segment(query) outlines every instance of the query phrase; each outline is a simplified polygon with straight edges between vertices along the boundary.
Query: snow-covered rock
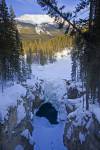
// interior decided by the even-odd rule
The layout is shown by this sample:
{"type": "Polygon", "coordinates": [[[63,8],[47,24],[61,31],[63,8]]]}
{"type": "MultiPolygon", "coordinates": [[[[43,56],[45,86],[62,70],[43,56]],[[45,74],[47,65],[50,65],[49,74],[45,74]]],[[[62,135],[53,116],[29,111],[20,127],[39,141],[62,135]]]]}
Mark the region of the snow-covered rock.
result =
{"type": "Polygon", "coordinates": [[[1,91],[0,94],[0,101],[1,99],[0,106],[0,112],[1,116],[0,114],[1,117],[0,117],[3,122],[5,116],[6,116],[8,111],[8,107],[13,106],[17,106],[17,103],[20,98],[21,100],[21,97],[26,95],[26,88],[25,88],[19,84],[14,84],[13,86],[9,87],[6,88],[3,93],[1,91]]]}
{"type": "Polygon", "coordinates": [[[17,145],[15,149],[16,150],[24,150],[24,147],[21,145],[17,145]]]}
{"type": "Polygon", "coordinates": [[[98,121],[98,118],[96,118],[93,116],[93,112],[89,111],[91,110],[87,111],[84,110],[80,107],[78,108],[74,111],[68,114],[68,115],[65,127],[64,134],[64,138],[63,136],[65,146],[69,149],[74,150],[84,150],[88,148],[88,150],[99,150],[100,148],[100,143],[99,145],[100,139],[100,125],[98,121]]]}

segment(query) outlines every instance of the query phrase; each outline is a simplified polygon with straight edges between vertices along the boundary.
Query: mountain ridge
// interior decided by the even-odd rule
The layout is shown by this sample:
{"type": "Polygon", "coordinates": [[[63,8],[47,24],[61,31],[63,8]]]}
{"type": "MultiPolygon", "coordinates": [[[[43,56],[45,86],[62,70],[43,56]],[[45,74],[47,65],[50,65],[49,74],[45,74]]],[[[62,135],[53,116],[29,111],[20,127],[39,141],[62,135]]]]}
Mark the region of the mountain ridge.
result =
{"type": "Polygon", "coordinates": [[[33,24],[34,26],[34,24],[38,24],[38,25],[43,23],[54,24],[54,19],[49,16],[45,14],[25,14],[23,15],[22,15],[16,18],[16,20],[21,22],[33,24]]]}
{"type": "Polygon", "coordinates": [[[43,39],[55,37],[56,35],[64,33],[64,30],[62,29],[59,30],[58,24],[53,21],[55,20],[47,15],[42,15],[26,14],[24,15],[23,15],[18,18],[16,18],[17,23],[17,27],[19,32],[22,39],[34,39],[45,38],[43,39]]]}

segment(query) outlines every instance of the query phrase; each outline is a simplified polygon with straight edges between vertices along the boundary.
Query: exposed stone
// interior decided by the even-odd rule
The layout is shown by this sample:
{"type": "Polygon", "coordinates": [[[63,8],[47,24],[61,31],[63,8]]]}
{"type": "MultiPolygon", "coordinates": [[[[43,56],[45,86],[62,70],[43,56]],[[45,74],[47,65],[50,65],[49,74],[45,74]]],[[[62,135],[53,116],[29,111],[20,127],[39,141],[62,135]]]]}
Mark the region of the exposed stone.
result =
{"type": "Polygon", "coordinates": [[[77,118],[74,118],[70,120],[67,121],[65,127],[63,139],[64,141],[64,145],[70,150],[100,150],[100,125],[97,120],[94,117],[90,118],[88,116],[86,120],[86,118],[82,118],[84,119],[83,121],[83,125],[78,126],[74,123],[78,123],[74,120],[77,118]],[[86,121],[84,125],[84,120],[86,121]],[[92,118],[92,122],[91,120],[92,118]]]}
{"type": "Polygon", "coordinates": [[[39,96],[35,96],[35,100],[33,102],[32,107],[32,111],[34,111],[34,110],[39,108],[44,102],[45,101],[41,100],[39,96]]]}
{"type": "Polygon", "coordinates": [[[2,140],[0,140],[0,150],[13,150],[15,149],[17,145],[22,145],[24,149],[25,150],[32,150],[34,149],[34,145],[31,145],[28,140],[22,137],[21,135],[22,131],[24,131],[26,128],[29,129],[30,134],[32,135],[33,127],[31,123],[32,122],[28,120],[30,119],[27,120],[27,118],[25,118],[22,120],[21,121],[18,125],[17,122],[17,113],[16,109],[18,108],[14,107],[10,107],[8,113],[8,119],[6,120],[5,121],[3,125],[2,126],[0,134],[0,137],[2,137],[2,140]]]}
{"type": "Polygon", "coordinates": [[[79,92],[77,88],[75,87],[70,87],[68,90],[67,97],[68,95],[68,99],[74,99],[78,98],[79,94],[79,92]]]}
{"type": "Polygon", "coordinates": [[[66,108],[66,110],[68,114],[74,111],[75,110],[74,106],[69,103],[67,103],[66,108]]]}

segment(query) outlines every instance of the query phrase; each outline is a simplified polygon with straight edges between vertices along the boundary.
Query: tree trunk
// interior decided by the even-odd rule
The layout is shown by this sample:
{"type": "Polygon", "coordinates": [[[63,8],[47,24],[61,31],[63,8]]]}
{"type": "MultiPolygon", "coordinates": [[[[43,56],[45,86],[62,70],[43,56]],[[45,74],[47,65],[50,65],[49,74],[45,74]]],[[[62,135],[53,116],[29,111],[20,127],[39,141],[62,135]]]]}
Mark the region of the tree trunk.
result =
{"type": "Polygon", "coordinates": [[[87,83],[85,84],[87,84],[86,87],[86,110],[89,110],[89,87],[87,83]]]}
{"type": "Polygon", "coordinates": [[[93,12],[94,7],[93,4],[94,4],[94,0],[91,0],[90,3],[90,7],[89,20],[89,32],[91,33],[93,30],[93,17],[94,13],[93,15],[94,10],[93,12]]]}
{"type": "MultiPolygon", "coordinates": [[[[100,0],[96,0],[95,3],[96,7],[95,14],[95,31],[97,44],[99,44],[100,44],[100,0]]],[[[100,46],[100,45],[99,45],[99,46],[100,46]]]]}

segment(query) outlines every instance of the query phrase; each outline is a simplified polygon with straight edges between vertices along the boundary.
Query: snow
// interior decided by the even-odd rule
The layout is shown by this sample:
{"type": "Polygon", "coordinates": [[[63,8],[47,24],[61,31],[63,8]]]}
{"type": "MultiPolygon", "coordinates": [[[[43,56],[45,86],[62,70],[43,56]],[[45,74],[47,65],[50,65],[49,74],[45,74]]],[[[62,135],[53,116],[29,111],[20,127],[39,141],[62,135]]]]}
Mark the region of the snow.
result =
{"type": "MultiPolygon", "coordinates": [[[[75,127],[81,126],[81,127],[85,125],[85,126],[88,130],[92,122],[92,115],[93,113],[100,124],[100,106],[98,105],[90,105],[90,109],[91,110],[87,111],[83,108],[82,98],[77,98],[73,100],[69,99],[67,99],[67,89],[71,87],[77,87],[77,88],[80,92],[82,89],[80,82],[78,83],[72,83],[68,86],[66,88],[66,82],[67,80],[71,80],[71,68],[72,66],[71,57],[69,53],[70,51],[69,49],[65,49],[61,52],[57,52],[55,55],[56,62],[46,64],[42,66],[41,64],[32,64],[32,75],[31,79],[28,79],[25,84],[22,85],[14,83],[14,85],[6,88],[3,93],[0,93],[0,121],[3,121],[4,119],[7,115],[9,106],[17,106],[17,123],[19,124],[21,121],[26,115],[25,109],[23,103],[22,97],[24,97],[24,95],[27,100],[33,101],[35,98],[36,94],[38,95],[41,100],[43,100],[51,102],[58,112],[58,124],[54,125],[50,124],[50,122],[45,118],[43,118],[37,117],[30,112],[31,116],[31,119],[33,119],[32,124],[34,129],[32,135],[32,137],[28,129],[24,130],[21,135],[28,139],[30,143],[31,144],[35,143],[35,150],[66,150],[63,143],[63,137],[66,120],[68,121],[72,120],[73,121],[71,125],[68,130],[66,135],[68,139],[71,139],[72,134],[75,127]],[[74,108],[71,106],[75,106],[75,110],[67,115],[66,109],[66,106],[68,106],[74,108]],[[18,100],[20,100],[20,104],[18,104],[18,100]]],[[[47,22],[52,23],[52,20],[46,15],[25,15],[18,18],[17,19],[22,21],[25,22],[29,22],[35,24],[35,23],[39,24],[47,22]]],[[[86,135],[81,132],[80,131],[79,136],[79,137],[81,144],[85,141],[85,137],[86,135]]],[[[40,25],[36,27],[36,31],[39,35],[40,33],[41,32],[45,32],[41,29],[40,25]]],[[[18,144],[15,150],[24,150],[22,146],[18,144]]]]}
{"type": "Polygon", "coordinates": [[[64,103],[60,104],[60,106],[58,112],[58,121],[65,121],[67,119],[67,115],[66,108],[64,103]]]}
{"type": "Polygon", "coordinates": [[[40,35],[42,33],[49,35],[53,35],[48,31],[46,31],[46,29],[40,24],[41,25],[36,25],[35,29],[36,33],[40,35]]]}
{"type": "Polygon", "coordinates": [[[15,149],[16,150],[24,150],[23,146],[21,145],[17,145],[15,149]]]}
{"type": "Polygon", "coordinates": [[[39,64],[32,65],[32,72],[33,76],[35,76],[39,79],[44,81],[43,85],[44,93],[44,99],[47,101],[51,102],[53,106],[57,109],[58,113],[58,118],[59,124],[55,125],[51,125],[48,121],[48,120],[44,118],[34,117],[33,118],[33,128],[34,126],[33,137],[35,144],[35,150],[45,150],[43,149],[50,150],[66,150],[65,146],[64,148],[63,139],[64,129],[65,121],[67,117],[67,114],[64,102],[64,101],[68,100],[64,96],[66,92],[66,88],[65,79],[70,80],[71,78],[71,59],[69,54],[68,56],[68,49],[66,49],[61,52],[59,52],[55,54],[56,62],[52,63],[53,64],[49,63],[43,66],[42,66],[39,64]]]}
{"type": "Polygon", "coordinates": [[[48,31],[46,31],[47,35],[53,35],[48,31]]]}
{"type": "Polygon", "coordinates": [[[61,123],[57,125],[52,125],[44,118],[35,117],[33,121],[34,129],[32,137],[33,137],[35,144],[34,148],[36,149],[34,150],[66,150],[66,149],[63,144],[63,139],[64,125],[65,124],[61,123]]]}
{"type": "MultiPolygon", "coordinates": [[[[27,80],[27,82],[26,83],[28,88],[32,89],[32,91],[35,91],[35,86],[41,85],[42,91],[39,96],[41,99],[45,99],[46,101],[50,101],[58,110],[60,106],[62,101],[66,101],[67,97],[65,96],[64,96],[66,92],[66,84],[65,79],[68,80],[66,79],[70,80],[71,78],[71,59],[69,54],[68,56],[69,50],[67,49],[65,49],[61,52],[59,52],[55,54],[56,62],[52,63],[49,63],[43,66],[40,64],[32,64],[32,76],[31,80],[27,80]]],[[[66,114],[60,113],[60,115],[62,118],[62,119],[66,118],[66,114]]],[[[33,97],[31,96],[33,95],[29,94],[28,93],[29,97],[33,97]]]]}
{"type": "Polygon", "coordinates": [[[38,34],[45,33],[45,31],[41,28],[42,27],[38,25],[38,26],[35,27],[36,33],[38,34]]]}
{"type": "Polygon", "coordinates": [[[19,124],[20,123],[23,118],[24,120],[25,115],[26,117],[25,109],[22,102],[20,103],[22,104],[18,105],[17,112],[17,123],[19,124]]]}
{"type": "Polygon", "coordinates": [[[82,145],[83,142],[85,142],[85,135],[84,134],[80,132],[79,134],[79,138],[82,145]]]}
{"type": "Polygon", "coordinates": [[[41,24],[46,23],[53,24],[54,20],[54,19],[47,15],[43,14],[40,15],[36,14],[37,15],[29,14],[24,14],[24,15],[17,17],[16,20],[26,23],[37,24],[41,24]]]}
{"type": "Polygon", "coordinates": [[[29,139],[30,133],[28,129],[26,129],[20,134],[23,136],[27,139],[29,139]]]}
{"type": "Polygon", "coordinates": [[[73,131],[73,129],[70,125],[70,128],[68,129],[66,137],[70,140],[71,140],[71,138],[73,131]]]}
{"type": "Polygon", "coordinates": [[[3,93],[1,91],[0,94],[0,101],[1,99],[0,105],[0,109],[1,119],[0,120],[2,120],[3,121],[5,116],[7,115],[8,110],[7,110],[9,106],[16,106],[17,104],[17,100],[18,100],[22,97],[20,96],[25,96],[26,92],[26,89],[20,85],[15,83],[13,86],[9,87],[6,88],[3,93]]]}
{"type": "Polygon", "coordinates": [[[30,144],[33,145],[33,138],[30,133],[28,129],[25,129],[21,134],[21,136],[25,137],[28,141],[29,139],[30,144]]]}
{"type": "Polygon", "coordinates": [[[71,78],[71,59],[70,54],[69,56],[66,48],[63,52],[56,54],[57,55],[56,58],[57,61],[51,64],[47,64],[43,66],[37,64],[33,64],[32,67],[32,74],[36,76],[41,79],[48,81],[52,80],[53,84],[56,80],[59,84],[59,80],[61,80],[65,79],[70,80],[71,78]],[[62,56],[62,55],[65,51],[67,53],[67,57],[66,55],[62,56]]]}

